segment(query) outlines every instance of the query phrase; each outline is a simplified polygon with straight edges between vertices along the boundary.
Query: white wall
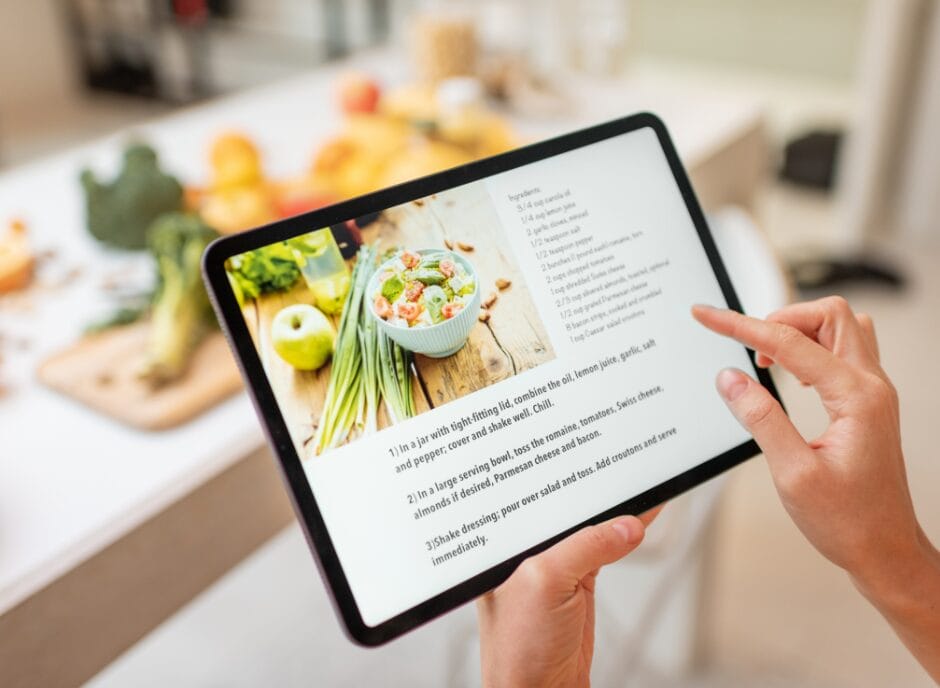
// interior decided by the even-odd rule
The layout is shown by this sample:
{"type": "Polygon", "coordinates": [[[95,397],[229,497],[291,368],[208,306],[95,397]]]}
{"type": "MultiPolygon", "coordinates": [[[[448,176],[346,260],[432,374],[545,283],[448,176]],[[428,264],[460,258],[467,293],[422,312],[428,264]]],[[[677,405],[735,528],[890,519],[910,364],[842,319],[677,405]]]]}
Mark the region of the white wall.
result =
{"type": "Polygon", "coordinates": [[[713,62],[737,68],[748,67],[845,82],[854,78],[856,58],[859,52],[867,0],[626,0],[633,3],[632,41],[635,51],[659,56],[684,58],[702,62],[713,62]]]}
{"type": "Polygon", "coordinates": [[[940,122],[940,2],[935,2],[931,5],[932,13],[924,35],[923,59],[913,106],[913,114],[902,164],[895,211],[898,229],[910,237],[940,242],[940,144],[940,132],[937,127],[940,122]]]}
{"type": "Polygon", "coordinates": [[[56,0],[0,0],[0,117],[12,110],[19,111],[41,105],[53,107],[66,101],[71,94],[76,82],[76,72],[73,68],[62,9],[56,0]]]}

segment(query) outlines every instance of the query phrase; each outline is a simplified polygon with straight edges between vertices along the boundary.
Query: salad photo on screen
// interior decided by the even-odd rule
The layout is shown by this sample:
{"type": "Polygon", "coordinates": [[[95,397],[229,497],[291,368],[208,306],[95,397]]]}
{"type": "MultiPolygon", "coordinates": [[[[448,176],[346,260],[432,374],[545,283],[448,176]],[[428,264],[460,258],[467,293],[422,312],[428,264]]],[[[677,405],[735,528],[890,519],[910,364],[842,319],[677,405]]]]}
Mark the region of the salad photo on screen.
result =
{"type": "Polygon", "coordinates": [[[225,266],[229,280],[299,455],[307,460],[553,359],[555,355],[483,184],[478,182],[331,227],[319,229],[231,257],[225,266]]]}

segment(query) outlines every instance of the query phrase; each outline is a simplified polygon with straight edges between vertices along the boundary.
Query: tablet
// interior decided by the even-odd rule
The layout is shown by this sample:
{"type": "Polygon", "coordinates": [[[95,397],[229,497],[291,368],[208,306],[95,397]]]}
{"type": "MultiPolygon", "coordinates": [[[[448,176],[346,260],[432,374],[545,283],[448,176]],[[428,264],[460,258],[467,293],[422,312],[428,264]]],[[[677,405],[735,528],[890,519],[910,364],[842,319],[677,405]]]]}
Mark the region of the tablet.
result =
{"type": "Polygon", "coordinates": [[[480,595],[505,580],[522,560],[582,527],[621,514],[643,512],[759,452],[718,396],[713,383],[718,370],[731,365],[746,370],[776,395],[770,378],[743,346],[704,330],[689,314],[695,302],[741,309],[693,192],[662,121],[644,113],[609,122],[229,237],[212,243],[203,260],[208,288],[280,466],[297,515],[348,636],[364,645],[379,645],[480,595]]]}

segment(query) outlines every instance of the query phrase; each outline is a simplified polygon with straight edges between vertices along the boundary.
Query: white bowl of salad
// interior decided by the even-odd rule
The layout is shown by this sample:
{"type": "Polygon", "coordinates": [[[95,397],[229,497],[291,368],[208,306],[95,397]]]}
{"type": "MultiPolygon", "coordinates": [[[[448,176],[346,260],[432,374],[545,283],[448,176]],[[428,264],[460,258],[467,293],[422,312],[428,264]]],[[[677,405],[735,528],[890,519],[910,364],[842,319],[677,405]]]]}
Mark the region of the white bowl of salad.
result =
{"type": "Polygon", "coordinates": [[[431,357],[439,358],[452,355],[462,348],[478,318],[481,300],[478,277],[472,265],[462,256],[446,249],[429,249],[413,250],[403,249],[380,265],[367,286],[369,311],[385,334],[405,349],[431,357]]]}

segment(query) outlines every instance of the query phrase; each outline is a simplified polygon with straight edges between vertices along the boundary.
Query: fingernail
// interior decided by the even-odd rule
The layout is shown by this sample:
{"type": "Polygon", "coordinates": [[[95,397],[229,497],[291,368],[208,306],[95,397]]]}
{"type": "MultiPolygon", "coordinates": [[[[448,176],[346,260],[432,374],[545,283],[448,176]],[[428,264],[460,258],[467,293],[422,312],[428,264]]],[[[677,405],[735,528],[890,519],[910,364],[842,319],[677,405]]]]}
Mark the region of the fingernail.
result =
{"type": "Polygon", "coordinates": [[[642,536],[642,525],[637,519],[626,517],[624,518],[619,518],[612,522],[611,527],[623,538],[625,542],[630,543],[638,541],[642,536]]]}
{"type": "Polygon", "coordinates": [[[708,310],[713,311],[718,309],[713,306],[706,304],[693,304],[692,309],[697,309],[708,310]]]}
{"type": "Polygon", "coordinates": [[[726,401],[732,402],[739,398],[746,390],[748,386],[748,380],[745,374],[740,370],[733,368],[725,368],[717,375],[716,385],[719,392],[726,401]]]}

